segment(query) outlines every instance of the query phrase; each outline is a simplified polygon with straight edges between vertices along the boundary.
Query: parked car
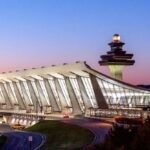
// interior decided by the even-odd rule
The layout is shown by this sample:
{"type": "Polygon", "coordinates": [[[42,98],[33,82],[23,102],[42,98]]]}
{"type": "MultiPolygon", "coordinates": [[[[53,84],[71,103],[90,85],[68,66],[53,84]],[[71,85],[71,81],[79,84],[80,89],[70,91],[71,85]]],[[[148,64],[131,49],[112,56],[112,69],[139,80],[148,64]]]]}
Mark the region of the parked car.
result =
{"type": "Polygon", "coordinates": [[[21,130],[25,128],[25,126],[23,125],[17,124],[15,124],[11,126],[14,130],[15,129],[21,130]]]}

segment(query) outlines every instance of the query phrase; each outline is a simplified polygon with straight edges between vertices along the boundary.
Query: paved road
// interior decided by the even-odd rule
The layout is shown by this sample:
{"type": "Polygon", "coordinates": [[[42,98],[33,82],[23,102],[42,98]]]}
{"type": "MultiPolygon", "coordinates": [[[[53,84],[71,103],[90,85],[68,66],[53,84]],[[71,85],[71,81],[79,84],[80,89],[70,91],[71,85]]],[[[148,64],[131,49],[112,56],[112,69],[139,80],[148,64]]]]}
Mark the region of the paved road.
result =
{"type": "MultiPolygon", "coordinates": [[[[9,127],[4,125],[2,129],[4,130],[4,132],[7,131],[6,133],[4,133],[8,138],[7,144],[6,144],[2,150],[30,150],[30,147],[28,139],[29,135],[32,135],[33,137],[33,141],[31,150],[32,150],[41,143],[42,139],[42,137],[40,135],[31,133],[12,131],[9,127]]],[[[83,119],[66,119],[60,120],[66,123],[74,124],[77,125],[81,126],[90,130],[95,134],[95,138],[91,144],[94,145],[104,141],[103,140],[108,132],[109,129],[111,128],[112,124],[107,122],[93,119],[87,119],[81,118],[83,119]]],[[[3,132],[1,129],[1,125],[0,128],[0,132],[3,132]]]]}
{"type": "Polygon", "coordinates": [[[3,134],[6,135],[8,139],[7,140],[7,141],[2,150],[33,150],[41,144],[42,140],[42,136],[39,134],[34,133],[22,132],[16,131],[18,132],[8,132],[3,134]],[[33,140],[31,144],[31,146],[29,140],[28,142],[28,137],[31,136],[32,136],[33,140]]]}
{"type": "Polygon", "coordinates": [[[103,142],[107,133],[108,133],[108,131],[112,126],[112,124],[108,122],[98,120],[92,119],[64,119],[63,122],[77,125],[81,126],[90,130],[95,134],[95,138],[91,144],[93,145],[103,142]]]}
{"type": "Polygon", "coordinates": [[[5,124],[1,124],[0,127],[0,132],[7,136],[7,141],[3,148],[0,150],[34,150],[39,146],[40,146],[45,137],[44,138],[41,134],[35,133],[26,132],[16,131],[10,128],[10,126],[5,124]],[[31,144],[31,146],[28,140],[29,136],[32,136],[33,140],[31,144]]]}

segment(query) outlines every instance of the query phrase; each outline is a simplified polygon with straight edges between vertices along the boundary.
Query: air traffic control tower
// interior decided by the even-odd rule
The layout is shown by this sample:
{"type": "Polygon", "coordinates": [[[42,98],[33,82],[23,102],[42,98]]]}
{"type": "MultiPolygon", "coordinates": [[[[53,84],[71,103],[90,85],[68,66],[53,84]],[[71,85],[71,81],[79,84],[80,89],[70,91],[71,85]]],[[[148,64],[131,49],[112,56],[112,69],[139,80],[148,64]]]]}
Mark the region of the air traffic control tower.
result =
{"type": "Polygon", "coordinates": [[[112,77],[118,80],[122,80],[122,72],[124,67],[127,66],[132,65],[136,62],[133,60],[132,61],[133,54],[128,54],[122,49],[123,45],[124,45],[126,44],[120,41],[120,36],[118,34],[114,34],[113,39],[113,41],[112,42],[108,44],[111,48],[111,50],[107,52],[107,54],[106,55],[102,55],[101,57],[101,61],[99,61],[100,65],[107,66],[109,67],[112,77]]]}

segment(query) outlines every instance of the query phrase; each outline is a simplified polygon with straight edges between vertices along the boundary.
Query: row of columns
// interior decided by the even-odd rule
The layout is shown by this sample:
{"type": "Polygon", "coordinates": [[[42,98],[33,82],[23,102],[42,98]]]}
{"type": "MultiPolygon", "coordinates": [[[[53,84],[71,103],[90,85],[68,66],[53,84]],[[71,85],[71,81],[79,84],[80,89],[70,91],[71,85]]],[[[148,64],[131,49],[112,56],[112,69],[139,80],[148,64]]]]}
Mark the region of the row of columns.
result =
{"type": "MultiPolygon", "coordinates": [[[[34,77],[35,76],[29,77],[17,77],[14,79],[5,79],[1,80],[0,85],[0,104],[1,109],[7,109],[24,110],[38,112],[36,111],[45,112],[62,112],[66,109],[72,110],[73,115],[74,114],[82,114],[86,112],[89,108],[93,107],[89,99],[86,88],[82,81],[81,77],[77,75],[76,78],[80,91],[79,91],[81,95],[84,107],[82,109],[79,101],[75,93],[75,90],[68,77],[63,76],[63,79],[65,82],[67,90],[70,100],[70,106],[67,102],[64,95],[63,90],[58,80],[58,78],[54,77],[51,78],[51,79],[40,76],[34,77]],[[49,80],[53,80],[52,81],[51,85],[49,80]],[[54,90],[56,90],[56,94],[54,94],[54,90]],[[54,87],[51,86],[52,82],[54,87]],[[57,98],[56,96],[57,93],[57,98]]],[[[98,84],[95,76],[90,74],[89,75],[97,104],[97,108],[107,108],[108,106],[106,103],[105,99],[98,84]]]]}

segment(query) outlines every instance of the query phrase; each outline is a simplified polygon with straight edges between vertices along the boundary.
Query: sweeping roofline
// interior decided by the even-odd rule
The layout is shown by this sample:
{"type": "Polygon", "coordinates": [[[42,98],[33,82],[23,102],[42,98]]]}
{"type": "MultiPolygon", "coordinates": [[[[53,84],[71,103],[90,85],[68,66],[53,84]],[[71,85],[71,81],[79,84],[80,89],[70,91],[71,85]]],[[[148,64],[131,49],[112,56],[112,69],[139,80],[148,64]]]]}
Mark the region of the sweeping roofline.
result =
{"type": "Polygon", "coordinates": [[[78,62],[69,64],[65,63],[61,65],[56,65],[58,66],[53,65],[49,67],[34,68],[30,69],[19,70],[12,72],[10,72],[0,73],[0,80],[6,80],[16,79],[16,77],[24,77],[22,78],[30,77],[38,75],[38,76],[42,75],[53,74],[57,74],[58,76],[65,75],[63,76],[68,75],[73,73],[76,74],[76,73],[82,76],[86,76],[86,75],[91,73],[92,74],[97,75],[95,76],[99,77],[99,74],[105,80],[109,80],[109,82],[113,84],[117,83],[115,82],[125,85],[123,86],[128,86],[132,88],[145,91],[150,92],[150,90],[140,87],[138,87],[134,85],[118,80],[113,78],[98,71],[92,68],[84,60],[83,62],[77,61],[78,62]],[[114,81],[115,83],[113,83],[114,81]]]}
{"type": "MultiPolygon", "coordinates": [[[[129,86],[133,88],[141,90],[150,92],[150,90],[140,87],[138,87],[138,86],[127,83],[120,80],[118,80],[109,76],[98,71],[92,68],[87,64],[86,65],[86,61],[85,64],[87,67],[88,68],[96,73],[97,73],[113,81],[117,82],[121,84],[123,84],[127,86],[129,86]]],[[[111,82],[111,81],[110,80],[110,82],[111,82]]]]}
{"type": "Polygon", "coordinates": [[[59,65],[53,65],[48,67],[44,67],[44,66],[40,68],[36,68],[26,69],[13,71],[5,72],[0,73],[0,79],[7,78],[12,78],[17,76],[26,77],[24,76],[37,75],[41,75],[46,74],[51,72],[52,73],[63,73],[70,72],[72,70],[81,70],[82,67],[83,69],[83,65],[86,66],[83,64],[87,62],[77,62],[75,63],[69,63],[71,64],[66,63],[59,65]]]}

